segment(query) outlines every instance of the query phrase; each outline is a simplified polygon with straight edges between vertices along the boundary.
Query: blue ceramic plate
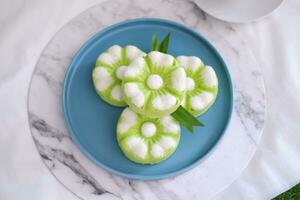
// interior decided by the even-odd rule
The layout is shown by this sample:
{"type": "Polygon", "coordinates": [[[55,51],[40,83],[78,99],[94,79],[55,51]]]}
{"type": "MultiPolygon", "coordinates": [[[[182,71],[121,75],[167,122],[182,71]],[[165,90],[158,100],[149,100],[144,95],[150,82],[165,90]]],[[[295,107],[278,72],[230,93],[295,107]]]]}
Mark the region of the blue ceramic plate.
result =
{"type": "Polygon", "coordinates": [[[184,172],[201,163],[203,159],[216,145],[224,133],[231,117],[233,98],[231,80],[225,64],[221,57],[213,46],[204,38],[196,32],[182,25],[170,21],[159,19],[136,19],[119,23],[109,27],[98,33],[85,44],[74,57],[66,73],[63,88],[62,103],[66,124],[74,141],[85,155],[101,167],[112,173],[129,178],[147,180],[159,179],[174,176],[184,172]],[[174,56],[183,55],[191,55],[200,57],[205,63],[214,67],[219,80],[219,90],[217,99],[213,106],[203,115],[199,117],[204,123],[205,127],[196,129],[195,134],[191,134],[182,127],[181,140],[176,152],[170,158],[156,165],[145,165],[137,164],[127,159],[123,154],[118,146],[116,138],[116,126],[117,120],[123,108],[114,107],[101,100],[97,95],[93,87],[91,75],[98,55],[112,45],[117,44],[122,46],[130,44],[135,45],[146,52],[149,52],[150,48],[152,34],[155,33],[161,38],[171,31],[171,38],[168,52],[174,56]]]}

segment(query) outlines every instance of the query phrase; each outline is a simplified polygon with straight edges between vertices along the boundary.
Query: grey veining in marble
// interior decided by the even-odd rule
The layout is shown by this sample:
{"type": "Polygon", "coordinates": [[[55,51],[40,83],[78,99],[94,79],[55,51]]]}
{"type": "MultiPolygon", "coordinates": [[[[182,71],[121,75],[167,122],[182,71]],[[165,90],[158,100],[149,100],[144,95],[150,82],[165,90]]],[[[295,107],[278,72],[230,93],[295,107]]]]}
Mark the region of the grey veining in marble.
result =
{"type": "Polygon", "coordinates": [[[247,47],[247,42],[237,34],[236,26],[218,21],[206,15],[193,1],[169,0],[136,1],[132,0],[115,0],[106,2],[91,8],[74,19],[60,30],[51,41],[42,54],[34,72],[28,98],[28,110],[32,135],[38,150],[45,164],[57,179],[80,198],[87,199],[152,199],[172,200],[181,199],[210,199],[231,183],[241,172],[245,167],[255,151],[261,135],[264,123],[265,101],[263,81],[255,58],[247,47]],[[222,55],[229,68],[234,84],[234,110],[231,122],[225,135],[217,148],[200,165],[186,173],[173,178],[156,181],[134,181],[115,176],[98,167],[83,155],[74,144],[69,136],[65,126],[60,101],[61,90],[65,71],[75,53],[85,41],[103,28],[116,22],[139,17],[155,17],[164,18],[179,22],[200,32],[209,39],[222,55]],[[235,151],[238,144],[240,151],[235,151]]]}

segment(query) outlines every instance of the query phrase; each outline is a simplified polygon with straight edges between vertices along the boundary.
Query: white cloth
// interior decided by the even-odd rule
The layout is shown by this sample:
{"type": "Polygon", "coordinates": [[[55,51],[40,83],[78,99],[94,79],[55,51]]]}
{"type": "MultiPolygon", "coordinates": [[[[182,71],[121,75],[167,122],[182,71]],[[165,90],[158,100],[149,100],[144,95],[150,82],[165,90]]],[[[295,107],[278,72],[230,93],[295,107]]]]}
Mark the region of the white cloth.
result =
{"type": "Polygon", "coordinates": [[[267,107],[266,121],[261,141],[256,153],[247,167],[240,177],[226,190],[219,195],[219,199],[253,199],[257,200],[262,199],[269,199],[290,188],[294,185],[300,182],[300,78],[300,1],[286,1],[270,16],[256,23],[252,23],[242,27],[241,33],[249,45],[251,45],[253,51],[260,64],[264,77],[266,91],[267,107]]]}
{"type": "MultiPolygon", "coordinates": [[[[48,1],[26,0],[0,0],[0,9],[0,121],[0,199],[37,199],[41,200],[64,199],[77,199],[74,195],[63,187],[50,173],[46,168],[39,157],[32,140],[27,120],[27,93],[31,75],[41,52],[53,35],[67,22],[79,13],[102,0],[54,0],[48,1]]],[[[300,181],[300,82],[298,78],[300,74],[300,2],[296,0],[285,1],[281,7],[270,16],[258,22],[244,25],[235,25],[236,29],[250,46],[258,60],[265,79],[267,104],[267,111],[265,128],[260,145],[253,159],[240,177],[224,191],[218,195],[218,199],[268,199],[289,188],[300,181]]]]}

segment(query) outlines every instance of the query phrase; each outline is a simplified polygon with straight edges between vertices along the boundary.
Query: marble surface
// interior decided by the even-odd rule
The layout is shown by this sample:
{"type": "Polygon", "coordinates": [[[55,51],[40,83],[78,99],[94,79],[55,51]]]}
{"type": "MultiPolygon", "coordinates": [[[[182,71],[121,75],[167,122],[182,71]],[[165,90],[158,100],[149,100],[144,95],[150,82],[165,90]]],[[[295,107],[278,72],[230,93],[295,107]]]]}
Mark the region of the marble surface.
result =
{"type": "Polygon", "coordinates": [[[206,16],[193,1],[177,1],[157,0],[145,2],[126,0],[116,0],[105,2],[89,9],[75,18],[61,29],[49,43],[40,57],[33,75],[29,92],[28,103],[29,120],[33,138],[39,152],[45,164],[57,179],[80,198],[89,199],[99,198],[110,199],[186,199],[212,198],[235,180],[246,166],[254,153],[259,141],[264,124],[265,102],[264,86],[259,66],[244,39],[237,34],[235,27],[206,16]],[[219,50],[228,66],[234,82],[234,111],[230,125],[218,148],[197,167],[186,173],[174,178],[157,181],[142,182],[125,179],[112,175],[97,166],[87,159],[72,142],[65,127],[60,102],[61,89],[65,71],[74,54],[87,39],[104,27],[123,20],[138,17],[158,17],[177,21],[200,32],[213,43],[215,47],[219,50]]]}

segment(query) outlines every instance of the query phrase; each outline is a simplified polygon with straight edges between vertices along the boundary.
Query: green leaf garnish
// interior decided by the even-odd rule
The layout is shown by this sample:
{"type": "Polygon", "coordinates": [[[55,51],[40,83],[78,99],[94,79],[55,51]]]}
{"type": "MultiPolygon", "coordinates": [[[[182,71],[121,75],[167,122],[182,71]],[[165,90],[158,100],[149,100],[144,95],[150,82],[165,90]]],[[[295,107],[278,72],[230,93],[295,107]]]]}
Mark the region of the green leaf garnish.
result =
{"type": "Polygon", "coordinates": [[[163,53],[167,53],[169,42],[170,37],[171,33],[168,33],[164,38],[160,44],[160,42],[156,34],[153,34],[152,37],[151,46],[150,51],[159,51],[163,53]]]}
{"type": "Polygon", "coordinates": [[[181,106],[175,111],[175,112],[179,114],[181,116],[189,121],[191,125],[198,126],[203,126],[205,125],[201,122],[195,117],[191,114],[185,109],[181,106]]]}
{"type": "Polygon", "coordinates": [[[180,124],[181,124],[191,132],[193,133],[194,129],[193,130],[193,126],[199,126],[203,127],[205,125],[181,106],[175,111],[175,112],[171,114],[176,120],[180,122],[180,124]]]}
{"type": "MultiPolygon", "coordinates": [[[[194,126],[199,126],[203,127],[205,125],[195,117],[185,109],[181,106],[180,106],[175,112],[171,114],[179,123],[192,133],[194,133],[194,126]]],[[[168,49],[169,42],[171,34],[172,33],[168,33],[164,38],[160,44],[160,42],[156,34],[153,34],[152,37],[151,47],[151,51],[159,51],[163,53],[167,53],[168,49]]]]}
{"type": "Polygon", "coordinates": [[[180,114],[175,111],[175,112],[171,114],[174,118],[188,130],[193,133],[194,133],[194,129],[192,125],[187,122],[180,114]]]}
{"type": "Polygon", "coordinates": [[[163,53],[167,53],[168,50],[169,40],[171,33],[168,33],[166,37],[165,35],[165,37],[161,43],[159,49],[159,51],[163,53]]]}
{"type": "Polygon", "coordinates": [[[159,45],[160,47],[159,41],[156,34],[153,34],[152,38],[151,51],[158,51],[159,49],[159,45]]]}

